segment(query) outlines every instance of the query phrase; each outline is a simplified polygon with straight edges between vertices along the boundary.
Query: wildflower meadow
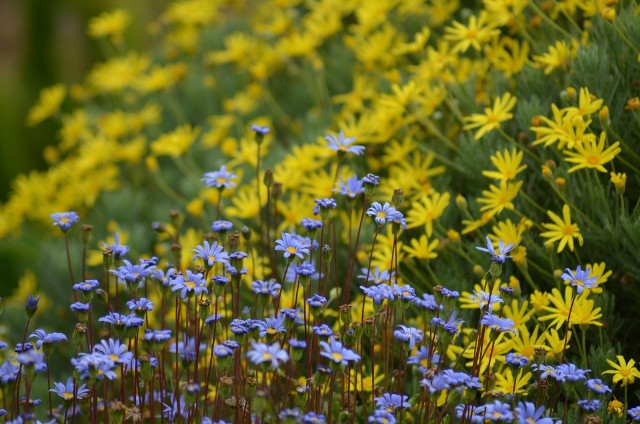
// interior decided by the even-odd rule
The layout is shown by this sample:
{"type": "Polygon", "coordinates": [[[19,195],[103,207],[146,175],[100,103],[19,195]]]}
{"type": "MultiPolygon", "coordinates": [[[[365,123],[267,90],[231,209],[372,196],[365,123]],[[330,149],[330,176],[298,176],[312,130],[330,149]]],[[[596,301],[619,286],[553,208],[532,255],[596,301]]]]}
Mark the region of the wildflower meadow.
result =
{"type": "Polygon", "coordinates": [[[49,167],[16,177],[9,199],[0,206],[0,251],[23,278],[3,282],[0,322],[0,423],[539,423],[623,423],[640,421],[640,134],[640,6],[632,0],[175,0],[144,27],[126,7],[105,11],[86,22],[86,31],[105,55],[80,81],[43,88],[25,119],[26,126],[55,121],[54,143],[42,151],[49,167]],[[133,33],[148,40],[145,49],[134,49],[127,43],[133,33]]]}

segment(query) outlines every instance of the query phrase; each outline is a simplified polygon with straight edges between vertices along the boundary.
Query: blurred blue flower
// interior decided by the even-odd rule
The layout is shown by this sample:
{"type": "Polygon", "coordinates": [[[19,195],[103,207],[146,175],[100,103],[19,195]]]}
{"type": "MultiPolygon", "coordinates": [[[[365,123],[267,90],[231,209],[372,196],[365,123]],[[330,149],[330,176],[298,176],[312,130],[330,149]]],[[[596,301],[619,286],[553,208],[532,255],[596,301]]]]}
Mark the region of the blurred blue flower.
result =
{"type": "Polygon", "coordinates": [[[292,254],[300,259],[304,259],[304,254],[309,255],[309,248],[296,239],[292,234],[286,233],[282,233],[281,239],[276,240],[276,244],[275,251],[284,251],[284,258],[288,258],[293,259],[292,254]]]}
{"type": "Polygon", "coordinates": [[[498,250],[495,250],[491,241],[487,235],[486,237],[486,248],[482,247],[476,246],[476,249],[489,253],[492,255],[491,261],[499,264],[503,264],[507,259],[512,257],[506,255],[517,246],[512,243],[508,243],[505,247],[503,240],[499,240],[499,246],[498,250]]]}
{"type": "Polygon", "coordinates": [[[355,137],[346,138],[343,131],[340,131],[339,136],[332,134],[325,136],[325,140],[329,142],[328,147],[332,150],[340,152],[345,152],[353,153],[357,155],[360,155],[364,153],[365,147],[358,145],[350,145],[355,141],[355,137]]]}
{"type": "Polygon", "coordinates": [[[238,178],[237,175],[227,171],[225,165],[222,165],[220,169],[221,170],[210,172],[205,173],[200,181],[203,181],[207,187],[216,187],[219,189],[225,188],[227,189],[236,187],[236,183],[231,180],[238,178]]]}
{"type": "Polygon", "coordinates": [[[74,223],[79,222],[79,217],[77,213],[73,211],[65,212],[54,213],[50,215],[50,219],[53,221],[53,225],[59,227],[62,231],[66,233],[71,227],[74,223]]]}
{"type": "Polygon", "coordinates": [[[576,290],[577,294],[582,294],[584,288],[591,289],[597,287],[598,283],[598,276],[590,277],[591,269],[582,270],[579,264],[576,269],[575,273],[567,267],[561,277],[564,281],[568,281],[576,290]]]}
{"type": "Polygon", "coordinates": [[[351,198],[356,198],[359,194],[364,193],[364,186],[362,180],[358,179],[357,175],[353,175],[350,179],[349,177],[346,182],[341,178],[339,182],[336,183],[337,187],[331,191],[339,193],[344,196],[351,198]]]}
{"type": "Polygon", "coordinates": [[[274,370],[278,368],[282,364],[287,362],[289,358],[287,351],[280,348],[280,343],[276,342],[270,345],[262,343],[251,342],[251,348],[247,353],[247,359],[255,365],[266,364],[270,366],[274,370]]]}
{"type": "Polygon", "coordinates": [[[340,364],[345,367],[351,362],[357,362],[360,360],[360,356],[351,350],[346,348],[338,341],[334,339],[330,339],[330,343],[322,341],[320,343],[322,350],[319,354],[331,360],[335,364],[340,364]]]}

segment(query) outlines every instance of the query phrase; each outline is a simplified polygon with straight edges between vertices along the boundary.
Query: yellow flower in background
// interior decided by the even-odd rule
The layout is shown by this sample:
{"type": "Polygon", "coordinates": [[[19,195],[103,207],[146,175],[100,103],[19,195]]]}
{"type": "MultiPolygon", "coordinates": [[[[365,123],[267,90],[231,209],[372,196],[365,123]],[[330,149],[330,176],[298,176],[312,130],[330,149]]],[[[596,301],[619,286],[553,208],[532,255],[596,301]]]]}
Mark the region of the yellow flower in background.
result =
{"type": "Polygon", "coordinates": [[[434,259],[438,256],[435,251],[439,244],[439,240],[435,239],[429,242],[427,236],[423,234],[418,240],[414,238],[410,240],[410,246],[405,245],[403,250],[411,257],[418,259],[426,260],[430,259],[434,259]]]}
{"type": "Polygon", "coordinates": [[[562,252],[567,245],[572,252],[574,249],[574,238],[578,240],[579,245],[582,246],[583,242],[583,238],[577,224],[571,222],[570,206],[566,203],[563,207],[563,219],[550,210],[546,212],[553,222],[551,223],[543,223],[542,226],[549,231],[541,232],[541,236],[547,239],[545,244],[551,244],[557,241],[560,242],[557,249],[557,253],[562,252]]]}
{"type": "Polygon", "coordinates": [[[173,131],[162,135],[157,139],[151,143],[151,150],[154,155],[159,156],[170,156],[174,158],[177,158],[184,154],[196,140],[200,133],[200,129],[197,127],[193,128],[188,123],[177,128],[173,131]]]}
{"type": "Polygon", "coordinates": [[[619,194],[624,194],[625,190],[626,183],[627,177],[626,173],[619,173],[611,172],[610,175],[610,181],[613,183],[616,190],[619,194]]]}
{"type": "Polygon", "coordinates": [[[546,306],[542,308],[550,314],[540,317],[541,322],[551,320],[550,326],[555,326],[556,330],[560,329],[567,321],[570,308],[571,310],[570,325],[591,325],[602,326],[603,324],[598,321],[602,316],[600,307],[594,308],[595,302],[587,298],[588,294],[585,292],[577,296],[573,304],[573,308],[571,309],[572,299],[574,294],[571,285],[564,288],[564,297],[558,289],[553,289],[549,298],[550,302],[554,306],[546,306]]]}
{"type": "Polygon", "coordinates": [[[547,332],[541,330],[538,324],[533,329],[532,333],[525,324],[517,327],[517,332],[511,340],[510,343],[510,349],[514,352],[530,359],[533,359],[535,348],[542,347],[546,347],[547,332]]]}
{"type": "Polygon", "coordinates": [[[472,114],[471,116],[463,118],[466,124],[463,128],[465,130],[480,128],[479,129],[475,136],[475,139],[479,139],[484,135],[489,132],[500,127],[500,123],[510,120],[513,116],[511,112],[516,103],[516,98],[507,92],[502,97],[498,97],[494,102],[492,107],[486,107],[483,114],[472,114]]]}
{"type": "Polygon", "coordinates": [[[608,414],[610,415],[614,415],[618,417],[622,417],[623,413],[624,405],[623,403],[614,398],[614,399],[609,402],[607,409],[608,414]]]}
{"type": "Polygon", "coordinates": [[[549,46],[548,52],[541,55],[537,55],[533,57],[534,63],[539,66],[544,68],[545,75],[551,74],[556,69],[563,69],[568,67],[569,59],[572,55],[570,47],[565,41],[557,41],[553,46],[549,46]]]}
{"type": "Polygon", "coordinates": [[[568,117],[572,117],[577,115],[584,118],[588,118],[599,111],[603,104],[603,100],[597,98],[588,91],[590,90],[586,87],[581,87],[578,102],[578,107],[572,107],[566,108],[566,112],[568,117]]]}
{"type": "Polygon", "coordinates": [[[183,1],[174,2],[169,5],[162,18],[168,22],[172,22],[182,24],[185,26],[202,26],[210,23],[214,21],[218,14],[217,2],[214,0],[181,0],[183,1]]]}
{"type": "Polygon", "coordinates": [[[445,32],[444,39],[454,44],[453,51],[463,53],[471,47],[476,51],[480,51],[483,45],[488,43],[500,34],[500,30],[496,28],[495,23],[488,20],[488,16],[486,12],[482,11],[479,16],[471,15],[467,26],[457,22],[453,22],[451,26],[445,28],[445,32]]]}
{"type": "Polygon", "coordinates": [[[547,343],[548,347],[547,352],[547,360],[552,361],[559,361],[562,356],[563,351],[567,350],[571,347],[569,343],[571,339],[572,335],[571,331],[568,332],[566,338],[566,343],[564,333],[561,337],[557,330],[558,329],[549,328],[547,331],[547,343]]]}
{"type": "Polygon", "coordinates": [[[42,90],[37,104],[30,109],[27,120],[28,126],[33,126],[50,117],[57,113],[66,95],[66,87],[60,83],[51,87],[42,90]]]}
{"type": "Polygon", "coordinates": [[[461,220],[464,227],[461,234],[468,234],[480,228],[490,222],[493,216],[493,215],[488,212],[484,212],[479,219],[475,220],[461,220]]]}
{"type": "Polygon", "coordinates": [[[175,65],[163,66],[154,66],[147,75],[141,76],[137,82],[136,88],[142,93],[147,93],[164,90],[174,85],[182,79],[186,70],[186,65],[182,64],[173,64],[175,65]]]}
{"type": "Polygon", "coordinates": [[[629,384],[633,384],[636,378],[640,378],[640,371],[635,366],[636,362],[633,358],[626,361],[622,355],[617,355],[616,358],[618,362],[617,363],[607,359],[607,361],[612,368],[603,372],[602,374],[613,374],[613,383],[615,384],[619,383],[623,388],[629,384]]]}
{"type": "Polygon", "coordinates": [[[517,328],[527,323],[535,312],[535,310],[529,307],[529,302],[525,300],[523,302],[519,299],[512,299],[510,304],[505,304],[503,311],[503,315],[507,318],[511,319],[515,324],[517,328]]]}
{"type": "Polygon", "coordinates": [[[427,236],[431,237],[433,230],[433,222],[442,215],[444,211],[449,204],[450,199],[450,195],[448,192],[442,193],[435,192],[431,195],[425,195],[412,204],[411,207],[406,216],[407,228],[413,228],[424,225],[426,230],[427,236]]]}
{"type": "Polygon", "coordinates": [[[502,371],[494,374],[496,378],[495,386],[494,390],[507,394],[526,394],[526,388],[532,376],[532,372],[527,372],[523,369],[519,369],[517,376],[513,377],[513,370],[506,366],[502,371]]]}
{"type": "Polygon", "coordinates": [[[549,303],[549,294],[546,292],[542,292],[536,289],[530,296],[531,305],[532,305],[537,313],[541,312],[549,303]]]}
{"type": "Polygon", "coordinates": [[[122,41],[122,37],[124,30],[128,27],[131,22],[131,16],[129,12],[123,9],[117,9],[110,12],[105,12],[94,18],[89,21],[88,33],[91,37],[96,38],[109,37],[113,43],[118,43],[122,41]]]}
{"type": "Polygon", "coordinates": [[[603,165],[613,160],[617,154],[621,152],[620,143],[617,141],[605,149],[606,139],[606,133],[601,132],[597,145],[595,139],[589,140],[584,143],[575,145],[575,151],[565,151],[566,161],[577,164],[570,168],[568,172],[571,173],[581,169],[595,169],[600,172],[607,172],[603,165]]]}
{"type": "Polygon", "coordinates": [[[478,203],[485,204],[480,209],[480,211],[486,211],[492,216],[496,215],[506,208],[511,210],[514,209],[514,205],[512,201],[515,199],[524,181],[508,182],[505,180],[501,180],[499,186],[490,185],[489,190],[482,190],[482,197],[478,198],[478,203]]]}
{"type": "Polygon", "coordinates": [[[487,177],[498,180],[512,180],[522,171],[528,166],[521,164],[523,157],[523,152],[513,148],[510,153],[508,149],[504,149],[504,153],[499,151],[490,158],[497,171],[483,171],[482,174],[487,177]]]}
{"type": "Polygon", "coordinates": [[[127,56],[120,57],[116,57],[95,66],[88,76],[88,81],[91,86],[99,92],[105,92],[120,91],[131,86],[146,70],[150,64],[149,58],[131,51],[127,56]]]}
{"type": "Polygon", "coordinates": [[[505,245],[511,243],[517,245],[521,242],[521,238],[526,228],[525,226],[520,224],[516,225],[512,223],[511,219],[507,219],[506,221],[499,221],[496,225],[492,227],[493,234],[489,234],[489,238],[495,243],[498,243],[501,239],[505,245]]]}

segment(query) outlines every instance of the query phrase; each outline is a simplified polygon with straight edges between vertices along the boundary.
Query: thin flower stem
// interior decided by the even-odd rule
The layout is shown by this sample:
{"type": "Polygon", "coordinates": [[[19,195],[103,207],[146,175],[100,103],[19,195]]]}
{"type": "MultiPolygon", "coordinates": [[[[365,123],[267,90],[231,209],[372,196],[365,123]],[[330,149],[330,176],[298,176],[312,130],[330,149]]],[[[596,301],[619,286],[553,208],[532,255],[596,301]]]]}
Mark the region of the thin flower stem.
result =
{"type": "MultiPolygon", "coordinates": [[[[65,233],[64,238],[65,242],[65,246],[67,261],[68,270],[71,286],[75,285],[75,280],[72,267],[69,243],[68,235],[69,234],[65,233]]],[[[72,290],[73,296],[73,301],[77,303],[77,295],[75,290],[72,290]]]]}

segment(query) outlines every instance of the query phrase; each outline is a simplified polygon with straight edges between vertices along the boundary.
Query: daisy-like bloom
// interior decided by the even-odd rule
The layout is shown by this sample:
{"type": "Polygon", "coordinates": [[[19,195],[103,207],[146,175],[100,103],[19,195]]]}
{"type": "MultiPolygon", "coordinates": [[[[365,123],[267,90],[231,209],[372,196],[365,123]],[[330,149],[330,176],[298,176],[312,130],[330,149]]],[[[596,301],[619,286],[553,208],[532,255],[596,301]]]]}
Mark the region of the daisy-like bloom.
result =
{"type": "Polygon", "coordinates": [[[351,362],[358,362],[361,358],[360,356],[351,350],[344,347],[342,343],[332,338],[331,338],[329,343],[322,341],[320,343],[321,349],[320,355],[325,357],[331,360],[333,364],[341,365],[345,367],[351,362]]]}
{"type": "Polygon", "coordinates": [[[229,231],[233,228],[233,224],[229,221],[223,220],[217,220],[212,223],[211,227],[211,231],[219,233],[223,233],[229,231]]]}
{"type": "Polygon", "coordinates": [[[127,351],[127,345],[119,341],[121,340],[109,338],[108,340],[104,339],[98,344],[95,345],[93,349],[94,354],[98,353],[106,356],[115,363],[122,364],[126,364],[130,363],[133,357],[133,353],[127,351]]]}
{"type": "Polygon", "coordinates": [[[257,325],[259,329],[259,337],[264,337],[266,336],[273,337],[277,335],[277,333],[283,333],[287,331],[284,324],[284,316],[280,314],[278,318],[267,317],[263,320],[258,320],[257,325]]]}
{"type": "Polygon", "coordinates": [[[512,257],[506,255],[517,246],[512,243],[508,243],[505,247],[503,240],[499,240],[498,250],[494,250],[493,244],[488,236],[486,236],[487,248],[476,246],[475,249],[486,252],[492,255],[491,261],[499,264],[503,264],[507,259],[512,257]]]}
{"type": "Polygon", "coordinates": [[[541,236],[547,239],[546,243],[550,244],[560,240],[557,250],[557,253],[561,253],[568,244],[569,250],[574,251],[574,238],[577,239],[580,246],[583,244],[583,238],[577,224],[571,222],[570,206],[566,203],[563,207],[563,218],[561,218],[553,212],[549,210],[547,213],[553,222],[551,223],[543,223],[542,226],[549,231],[541,232],[541,236]]]}
{"type": "Polygon", "coordinates": [[[206,287],[206,281],[202,273],[193,273],[189,270],[186,270],[186,275],[179,274],[177,277],[170,282],[172,291],[180,291],[180,297],[183,299],[188,296],[189,297],[201,295],[201,293],[208,294],[208,291],[206,287]]]}
{"type": "Polygon", "coordinates": [[[617,141],[605,149],[606,143],[606,133],[602,132],[599,137],[599,141],[592,139],[586,141],[575,145],[575,151],[565,150],[566,161],[577,164],[570,168],[568,172],[571,173],[581,169],[595,169],[600,172],[607,172],[603,165],[611,161],[621,152],[620,143],[617,141]]]}
{"type": "Polygon", "coordinates": [[[396,420],[395,416],[390,412],[384,409],[376,409],[368,418],[368,423],[383,424],[395,424],[396,420]]]}
{"type": "Polygon", "coordinates": [[[325,424],[326,420],[325,416],[320,414],[317,414],[313,412],[309,412],[302,416],[301,421],[302,423],[307,424],[325,424]]]}
{"type": "Polygon", "coordinates": [[[529,361],[530,360],[526,357],[512,352],[509,352],[505,357],[505,362],[510,365],[515,366],[519,368],[526,366],[529,361]]]}
{"type": "Polygon", "coordinates": [[[588,412],[593,412],[599,409],[601,405],[601,404],[600,400],[596,399],[585,399],[583,400],[579,400],[577,403],[583,411],[588,412]]]}
{"type": "Polygon", "coordinates": [[[368,274],[368,278],[367,282],[371,282],[376,284],[380,284],[387,281],[395,275],[395,271],[390,272],[387,270],[381,270],[377,265],[375,269],[368,273],[368,268],[365,267],[361,268],[361,274],[356,277],[359,279],[367,279],[368,274]]]}
{"type": "Polygon", "coordinates": [[[378,202],[373,202],[369,208],[366,212],[367,215],[373,217],[375,222],[378,226],[382,226],[393,219],[394,216],[398,211],[387,202],[382,205],[378,202]]]}
{"type": "Polygon", "coordinates": [[[571,285],[571,286],[575,287],[578,294],[582,294],[584,288],[591,289],[597,287],[598,283],[598,276],[590,277],[591,268],[587,268],[584,272],[579,264],[576,269],[575,273],[567,267],[561,277],[564,281],[568,281],[571,285]]]}
{"type": "Polygon", "coordinates": [[[494,403],[486,404],[483,416],[485,420],[500,422],[509,422],[513,420],[513,413],[511,412],[509,404],[500,402],[501,401],[495,401],[494,403]]]}
{"type": "Polygon", "coordinates": [[[121,9],[117,9],[112,11],[103,13],[98,16],[93,18],[89,21],[88,32],[89,35],[94,38],[109,37],[111,41],[116,43],[121,41],[123,32],[129,25],[131,21],[131,16],[128,11],[121,9]]]}
{"type": "Polygon", "coordinates": [[[424,336],[423,331],[413,327],[409,327],[402,325],[398,325],[398,329],[394,330],[394,337],[399,340],[408,343],[409,348],[410,350],[414,348],[415,344],[421,342],[424,336]]]}
{"type": "Polygon", "coordinates": [[[405,251],[410,257],[424,260],[433,259],[437,258],[438,255],[435,250],[436,250],[440,243],[438,239],[436,239],[429,241],[426,235],[422,234],[417,240],[414,238],[410,240],[410,246],[403,246],[403,251],[405,251]]]}
{"type": "Polygon", "coordinates": [[[614,398],[609,404],[607,408],[607,413],[608,411],[609,415],[614,415],[620,417],[623,415],[623,411],[624,405],[623,403],[614,398]]]}
{"type": "Polygon", "coordinates": [[[92,376],[99,380],[107,379],[112,380],[118,377],[115,371],[115,362],[110,359],[109,356],[100,353],[92,354],[80,353],[78,357],[70,359],[72,364],[82,380],[85,380],[92,376]]]}
{"type": "Polygon", "coordinates": [[[631,418],[633,422],[637,422],[640,421],[640,406],[636,406],[636,407],[631,408],[628,410],[628,414],[630,418],[631,418]]]}
{"type": "Polygon", "coordinates": [[[137,300],[130,300],[126,302],[126,304],[130,311],[134,313],[139,316],[144,316],[146,312],[153,310],[154,306],[154,303],[146,298],[143,297],[137,300]]]}
{"type": "Polygon", "coordinates": [[[433,364],[437,364],[440,360],[440,356],[436,353],[430,353],[430,349],[425,346],[420,346],[418,350],[416,355],[410,356],[407,361],[408,364],[414,364],[418,365],[418,371],[422,374],[433,364]]]}
{"type": "Polygon", "coordinates": [[[505,318],[501,318],[490,313],[486,313],[482,319],[481,324],[489,327],[493,331],[498,333],[507,332],[516,333],[515,324],[511,319],[505,318]]]}
{"type": "Polygon", "coordinates": [[[262,343],[251,342],[252,347],[247,353],[247,359],[255,365],[265,364],[270,366],[274,371],[283,363],[288,362],[289,356],[286,350],[281,349],[279,341],[269,345],[262,343]]]}
{"type": "Polygon", "coordinates": [[[314,326],[312,329],[314,334],[318,335],[320,337],[329,337],[333,335],[334,333],[332,329],[326,324],[322,324],[319,326],[314,326]]]}
{"type": "Polygon", "coordinates": [[[569,63],[569,59],[572,54],[570,47],[565,41],[557,41],[553,46],[549,46],[548,52],[542,55],[537,55],[533,57],[534,64],[544,67],[545,75],[551,74],[554,69],[559,69],[568,67],[569,63]]]}
{"type": "Polygon", "coordinates": [[[56,332],[48,333],[41,329],[37,329],[27,338],[32,339],[34,338],[37,339],[36,346],[37,349],[40,349],[44,344],[45,346],[62,341],[67,341],[66,335],[61,333],[56,332]]]}
{"type": "Polygon", "coordinates": [[[542,406],[536,408],[535,404],[531,402],[518,402],[518,404],[513,411],[516,415],[516,424],[553,424],[554,422],[552,418],[547,417],[543,417],[545,408],[542,406]]]}
{"type": "Polygon", "coordinates": [[[102,243],[103,249],[103,254],[111,254],[114,259],[120,259],[124,257],[129,251],[129,247],[125,245],[120,245],[119,235],[117,231],[114,235],[114,243],[112,244],[102,243]]]}
{"type": "Polygon", "coordinates": [[[612,392],[610,388],[605,384],[603,383],[601,379],[588,379],[585,383],[586,387],[595,393],[601,395],[603,395],[609,392],[610,393],[612,392]]]}
{"type": "Polygon", "coordinates": [[[498,129],[501,123],[509,120],[514,116],[511,112],[516,103],[516,98],[511,96],[511,94],[507,92],[501,97],[496,99],[492,107],[486,107],[483,114],[472,114],[471,116],[463,118],[466,124],[463,128],[465,130],[469,130],[479,128],[474,138],[477,140],[494,129],[498,129]]]}
{"type": "Polygon", "coordinates": [[[92,291],[99,286],[99,282],[96,280],[85,280],[84,282],[78,283],[73,285],[73,289],[76,290],[84,292],[90,292],[92,291]]]}
{"type": "Polygon", "coordinates": [[[234,173],[228,172],[225,165],[222,165],[219,171],[208,172],[204,174],[201,181],[205,182],[206,187],[215,187],[219,189],[225,188],[228,189],[236,187],[236,183],[231,180],[238,178],[234,173]]]}
{"type": "Polygon", "coordinates": [[[380,285],[369,287],[360,286],[360,289],[364,291],[365,295],[373,300],[375,304],[380,305],[384,299],[388,299],[390,301],[394,300],[394,296],[392,291],[390,287],[385,284],[380,284],[380,285]]]}
{"type": "Polygon", "coordinates": [[[192,259],[200,258],[204,260],[205,267],[210,269],[214,264],[219,262],[226,263],[229,259],[229,255],[225,252],[223,252],[223,246],[219,246],[216,241],[210,245],[208,241],[205,240],[202,245],[198,245],[195,249],[191,249],[195,254],[192,259]]]}
{"type": "Polygon", "coordinates": [[[79,222],[79,217],[77,213],[72,211],[66,212],[54,213],[49,216],[53,222],[53,226],[58,226],[65,234],[69,230],[74,223],[79,222]]]}
{"type": "Polygon", "coordinates": [[[556,374],[564,376],[562,381],[574,382],[574,383],[580,380],[586,380],[586,373],[590,371],[589,369],[584,370],[577,368],[575,364],[571,363],[566,364],[560,364],[556,366],[556,374]]]}
{"type": "Polygon", "coordinates": [[[490,22],[487,13],[483,11],[477,16],[471,14],[467,27],[458,22],[453,22],[452,26],[445,28],[444,40],[454,42],[453,53],[463,53],[471,47],[477,51],[482,50],[482,46],[488,43],[500,34],[500,30],[495,27],[495,22],[490,22]]]}
{"type": "Polygon", "coordinates": [[[514,206],[513,201],[516,197],[524,181],[517,181],[513,182],[504,180],[500,180],[499,185],[500,186],[490,185],[488,190],[482,190],[482,197],[478,199],[478,203],[485,204],[479,209],[483,212],[487,211],[491,216],[499,214],[502,210],[506,209],[513,210],[514,206]]]}
{"type": "Polygon", "coordinates": [[[356,198],[359,194],[364,193],[364,185],[362,180],[358,179],[357,175],[353,175],[352,177],[348,178],[346,182],[340,177],[340,182],[336,183],[337,188],[336,188],[331,191],[339,193],[346,197],[348,197],[352,199],[356,198]]]}
{"type": "Polygon", "coordinates": [[[298,239],[291,234],[287,233],[282,233],[281,239],[275,241],[276,245],[275,250],[284,252],[284,258],[289,258],[287,259],[292,260],[296,257],[302,260],[305,254],[308,255],[309,253],[309,248],[305,245],[301,243],[298,239]]]}
{"type": "MultiPolygon", "coordinates": [[[[543,306],[544,310],[550,312],[550,314],[540,317],[541,321],[553,320],[549,326],[555,326],[557,331],[567,321],[569,310],[574,295],[572,287],[565,287],[564,295],[557,289],[552,289],[552,294],[549,299],[553,306],[543,306]]],[[[600,307],[594,308],[595,302],[587,297],[587,293],[581,295],[577,295],[571,314],[570,321],[570,325],[591,325],[602,326],[602,323],[598,321],[602,316],[600,307]]]]}
{"type": "Polygon", "coordinates": [[[250,126],[251,130],[255,132],[255,133],[263,136],[269,133],[270,131],[269,127],[265,126],[255,125],[250,126]]]}
{"type": "Polygon", "coordinates": [[[257,280],[252,283],[252,288],[255,293],[261,295],[270,296],[275,298],[280,291],[281,285],[274,280],[275,279],[271,279],[267,281],[257,280]]]}
{"type": "Polygon", "coordinates": [[[308,231],[313,231],[318,229],[322,227],[323,222],[319,220],[315,220],[310,218],[303,218],[301,222],[302,227],[306,229],[308,231]]]}
{"type": "Polygon", "coordinates": [[[423,225],[425,226],[427,236],[431,237],[433,229],[433,222],[443,214],[450,202],[450,194],[447,192],[441,193],[435,192],[431,194],[425,195],[416,201],[412,203],[411,208],[408,212],[407,215],[408,228],[414,228],[423,225]]]}
{"type": "Polygon", "coordinates": [[[140,261],[140,264],[132,264],[129,260],[123,260],[123,265],[119,266],[117,270],[110,270],[109,272],[117,276],[122,281],[132,284],[136,282],[142,282],[143,279],[151,275],[155,269],[155,265],[150,262],[140,261]]]}
{"type": "Polygon", "coordinates": [[[66,384],[61,382],[54,382],[54,388],[50,389],[50,391],[58,395],[66,403],[70,403],[74,398],[74,393],[76,393],[75,396],[78,400],[82,399],[89,393],[89,389],[87,389],[85,384],[82,385],[76,388],[74,386],[73,377],[68,377],[66,384]]]}
{"type": "Polygon", "coordinates": [[[495,171],[483,171],[482,174],[487,177],[498,180],[514,180],[516,175],[528,167],[525,165],[520,165],[523,158],[523,152],[513,148],[510,153],[508,149],[504,149],[504,154],[499,151],[493,156],[490,159],[496,169],[495,171]]]}
{"type": "Polygon", "coordinates": [[[50,117],[55,115],[58,111],[66,95],[66,87],[62,84],[58,84],[51,87],[44,89],[40,92],[40,97],[38,103],[31,108],[28,115],[27,122],[28,126],[33,126],[50,117]]]}
{"type": "Polygon", "coordinates": [[[355,137],[346,138],[342,130],[338,136],[332,134],[325,136],[325,140],[329,143],[328,147],[333,150],[344,153],[353,153],[357,155],[363,154],[365,150],[365,147],[360,145],[350,145],[355,141],[355,137]]]}
{"type": "Polygon", "coordinates": [[[389,412],[393,412],[397,409],[404,408],[409,408],[412,406],[408,401],[409,397],[407,395],[403,395],[388,393],[384,393],[382,396],[374,398],[376,405],[379,409],[385,410],[389,412]]]}
{"type": "Polygon", "coordinates": [[[625,387],[629,384],[633,384],[636,378],[640,378],[640,373],[635,366],[635,360],[631,359],[627,362],[621,354],[616,356],[618,363],[616,363],[608,359],[606,360],[613,369],[605,371],[601,374],[613,374],[613,384],[621,383],[621,387],[625,387]]]}

